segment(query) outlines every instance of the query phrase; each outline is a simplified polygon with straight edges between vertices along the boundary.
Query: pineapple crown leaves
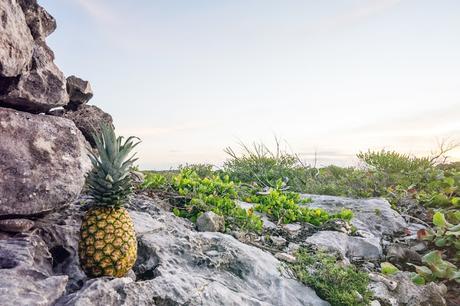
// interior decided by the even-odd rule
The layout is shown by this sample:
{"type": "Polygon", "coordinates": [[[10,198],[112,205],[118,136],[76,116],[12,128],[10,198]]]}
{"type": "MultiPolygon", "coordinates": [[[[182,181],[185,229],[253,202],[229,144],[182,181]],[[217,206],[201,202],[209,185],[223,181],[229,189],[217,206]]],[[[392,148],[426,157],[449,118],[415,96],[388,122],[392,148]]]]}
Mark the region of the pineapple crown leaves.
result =
{"type": "Polygon", "coordinates": [[[130,170],[137,159],[134,154],[129,156],[131,152],[140,142],[139,138],[132,136],[124,140],[122,136],[116,137],[113,127],[110,125],[101,125],[101,132],[94,136],[97,150],[97,154],[92,152],[89,153],[89,157],[93,165],[93,169],[89,174],[87,178],[87,182],[89,189],[89,193],[100,205],[121,207],[132,190],[131,180],[129,176],[130,170]]]}

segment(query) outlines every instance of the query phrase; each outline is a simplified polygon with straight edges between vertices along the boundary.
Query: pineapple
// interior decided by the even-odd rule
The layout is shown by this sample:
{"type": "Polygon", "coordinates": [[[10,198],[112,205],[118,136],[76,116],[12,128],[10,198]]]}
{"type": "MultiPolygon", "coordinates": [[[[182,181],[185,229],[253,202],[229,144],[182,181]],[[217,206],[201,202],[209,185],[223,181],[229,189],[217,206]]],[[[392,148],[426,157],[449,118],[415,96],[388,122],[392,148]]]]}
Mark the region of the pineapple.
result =
{"type": "Polygon", "coordinates": [[[93,199],[95,204],[87,212],[83,218],[80,232],[79,251],[80,264],[87,275],[91,277],[107,276],[120,277],[125,276],[135,263],[137,255],[137,243],[133,223],[127,211],[123,206],[126,202],[128,195],[133,191],[130,176],[130,170],[136,160],[134,156],[128,157],[132,149],[139,143],[135,137],[129,137],[124,143],[122,137],[116,137],[112,127],[104,125],[101,129],[101,133],[95,137],[98,154],[89,153],[93,168],[86,179],[89,190],[89,194],[93,199]]]}

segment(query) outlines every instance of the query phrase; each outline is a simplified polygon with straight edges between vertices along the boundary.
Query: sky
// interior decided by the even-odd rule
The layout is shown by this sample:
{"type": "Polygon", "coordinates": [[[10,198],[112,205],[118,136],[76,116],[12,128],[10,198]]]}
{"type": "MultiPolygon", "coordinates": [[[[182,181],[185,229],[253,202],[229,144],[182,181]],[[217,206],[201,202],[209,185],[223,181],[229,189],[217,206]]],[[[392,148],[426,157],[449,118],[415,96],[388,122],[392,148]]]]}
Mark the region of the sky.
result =
{"type": "MultiPolygon", "coordinates": [[[[90,81],[95,94],[90,103],[98,106],[113,116],[117,132],[125,136],[138,135],[143,141],[139,147],[140,165],[142,169],[166,169],[187,163],[208,163],[219,165],[227,158],[223,148],[230,146],[237,150],[240,143],[262,142],[274,148],[276,137],[287,151],[297,153],[309,164],[317,155],[317,165],[354,165],[356,153],[370,149],[396,150],[413,155],[426,155],[435,150],[441,141],[460,142],[460,0],[330,0],[326,1],[300,0],[132,0],[38,0],[57,19],[58,29],[46,40],[56,54],[56,62],[65,75],[75,75],[90,81]]],[[[452,160],[460,160],[460,149],[450,152],[452,160]]]]}

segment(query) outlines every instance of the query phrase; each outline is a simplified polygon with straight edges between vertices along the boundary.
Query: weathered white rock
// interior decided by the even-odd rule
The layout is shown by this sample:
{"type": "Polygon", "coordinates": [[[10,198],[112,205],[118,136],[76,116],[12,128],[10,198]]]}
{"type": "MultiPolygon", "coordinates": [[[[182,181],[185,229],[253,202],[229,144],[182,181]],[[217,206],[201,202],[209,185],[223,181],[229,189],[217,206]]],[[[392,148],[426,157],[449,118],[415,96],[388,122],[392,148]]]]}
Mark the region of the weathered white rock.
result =
{"type": "Polygon", "coordinates": [[[68,96],[65,87],[65,78],[63,74],[54,63],[54,55],[44,42],[36,42],[33,46],[33,51],[30,68],[25,70],[13,80],[7,82],[0,80],[0,83],[5,83],[6,86],[1,86],[0,91],[0,104],[20,110],[35,113],[46,112],[52,108],[66,105],[68,102],[68,96]]]}
{"type": "Polygon", "coordinates": [[[369,289],[373,292],[374,298],[384,305],[396,306],[400,305],[413,306],[445,306],[446,302],[443,296],[446,290],[445,285],[438,285],[432,282],[426,285],[422,285],[420,286],[416,285],[411,281],[409,272],[399,272],[394,275],[386,278],[397,283],[395,290],[389,290],[387,286],[381,282],[374,282],[369,285],[369,289]]]}
{"type": "Polygon", "coordinates": [[[277,258],[279,260],[291,263],[295,263],[296,261],[296,257],[291,254],[280,252],[275,254],[275,258],[277,258]]]}
{"type": "Polygon", "coordinates": [[[386,200],[381,198],[363,199],[355,199],[343,197],[303,194],[301,198],[308,198],[312,199],[312,203],[305,204],[310,207],[321,208],[329,212],[337,212],[343,209],[349,209],[353,211],[354,217],[351,222],[358,230],[371,233],[374,236],[380,237],[385,234],[390,235],[394,235],[395,233],[402,232],[407,225],[404,219],[396,211],[392,209],[390,203],[386,200]]]}
{"type": "Polygon", "coordinates": [[[371,237],[367,238],[350,236],[344,233],[333,231],[320,231],[311,236],[306,239],[306,243],[313,245],[319,249],[338,253],[340,255],[351,259],[356,258],[361,258],[370,260],[380,258],[382,255],[382,248],[380,244],[380,239],[377,237],[371,237]]]}
{"type": "Polygon", "coordinates": [[[211,211],[203,213],[197,220],[196,223],[197,230],[201,232],[223,232],[225,228],[225,220],[223,216],[218,215],[211,211]]]}
{"type": "Polygon", "coordinates": [[[139,245],[138,260],[134,268],[137,275],[136,283],[130,278],[114,280],[103,278],[87,282],[82,289],[60,299],[57,305],[211,305],[280,305],[330,305],[316,296],[313,290],[292,279],[282,276],[278,270],[280,262],[270,254],[259,249],[242,243],[228,235],[214,232],[196,232],[192,223],[164,211],[150,199],[143,197],[136,197],[131,201],[130,212],[138,237],[139,245]]]}
{"type": "Polygon", "coordinates": [[[273,245],[279,248],[280,248],[284,247],[287,243],[287,240],[284,238],[280,236],[270,236],[270,240],[273,245]]]}
{"type": "Polygon", "coordinates": [[[43,306],[53,305],[56,300],[64,293],[68,277],[66,276],[57,276],[53,275],[51,257],[46,246],[39,236],[33,235],[18,236],[4,240],[0,240],[0,303],[3,306],[28,306],[32,305],[43,306]]]}
{"type": "Polygon", "coordinates": [[[80,192],[84,184],[86,172],[90,170],[91,164],[87,154],[87,145],[82,134],[70,120],[51,116],[37,115],[21,112],[10,109],[0,108],[0,138],[2,142],[0,148],[0,205],[0,216],[15,215],[33,215],[49,211],[62,206],[73,200],[80,192]]]}
{"type": "Polygon", "coordinates": [[[14,77],[15,77],[21,73],[31,61],[34,43],[33,38],[26,23],[25,17],[20,6],[17,1],[7,0],[0,0],[0,96],[10,83],[15,81],[14,77]]]}
{"type": "Polygon", "coordinates": [[[66,81],[63,74],[54,63],[54,54],[47,46],[44,39],[56,28],[55,19],[33,0],[0,0],[0,105],[34,113],[39,113],[48,111],[52,108],[66,105],[68,101],[68,95],[66,89],[66,81]]]}

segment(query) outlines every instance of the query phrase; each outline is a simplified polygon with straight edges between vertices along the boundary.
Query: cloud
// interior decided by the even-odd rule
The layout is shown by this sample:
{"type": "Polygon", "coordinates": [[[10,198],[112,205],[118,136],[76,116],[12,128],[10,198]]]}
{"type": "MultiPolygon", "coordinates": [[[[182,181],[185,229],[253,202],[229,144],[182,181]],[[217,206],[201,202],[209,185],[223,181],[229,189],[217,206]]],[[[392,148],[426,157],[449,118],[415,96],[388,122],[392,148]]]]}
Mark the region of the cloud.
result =
{"type": "Polygon", "coordinates": [[[80,6],[84,11],[99,22],[109,23],[113,23],[117,18],[115,13],[110,7],[105,0],[73,0],[76,4],[80,6]]]}
{"type": "Polygon", "coordinates": [[[359,6],[356,6],[351,9],[342,12],[333,16],[321,19],[313,26],[307,32],[320,33],[327,32],[343,28],[345,26],[349,26],[366,19],[379,14],[388,10],[394,7],[399,4],[403,0],[371,0],[359,6]]]}
{"type": "Polygon", "coordinates": [[[345,132],[348,132],[366,134],[380,133],[390,135],[400,135],[405,134],[427,136],[449,134],[457,133],[460,129],[460,122],[458,119],[460,116],[460,109],[457,104],[438,109],[421,112],[414,112],[413,114],[404,116],[396,116],[392,118],[387,118],[381,121],[363,125],[345,132]]]}

